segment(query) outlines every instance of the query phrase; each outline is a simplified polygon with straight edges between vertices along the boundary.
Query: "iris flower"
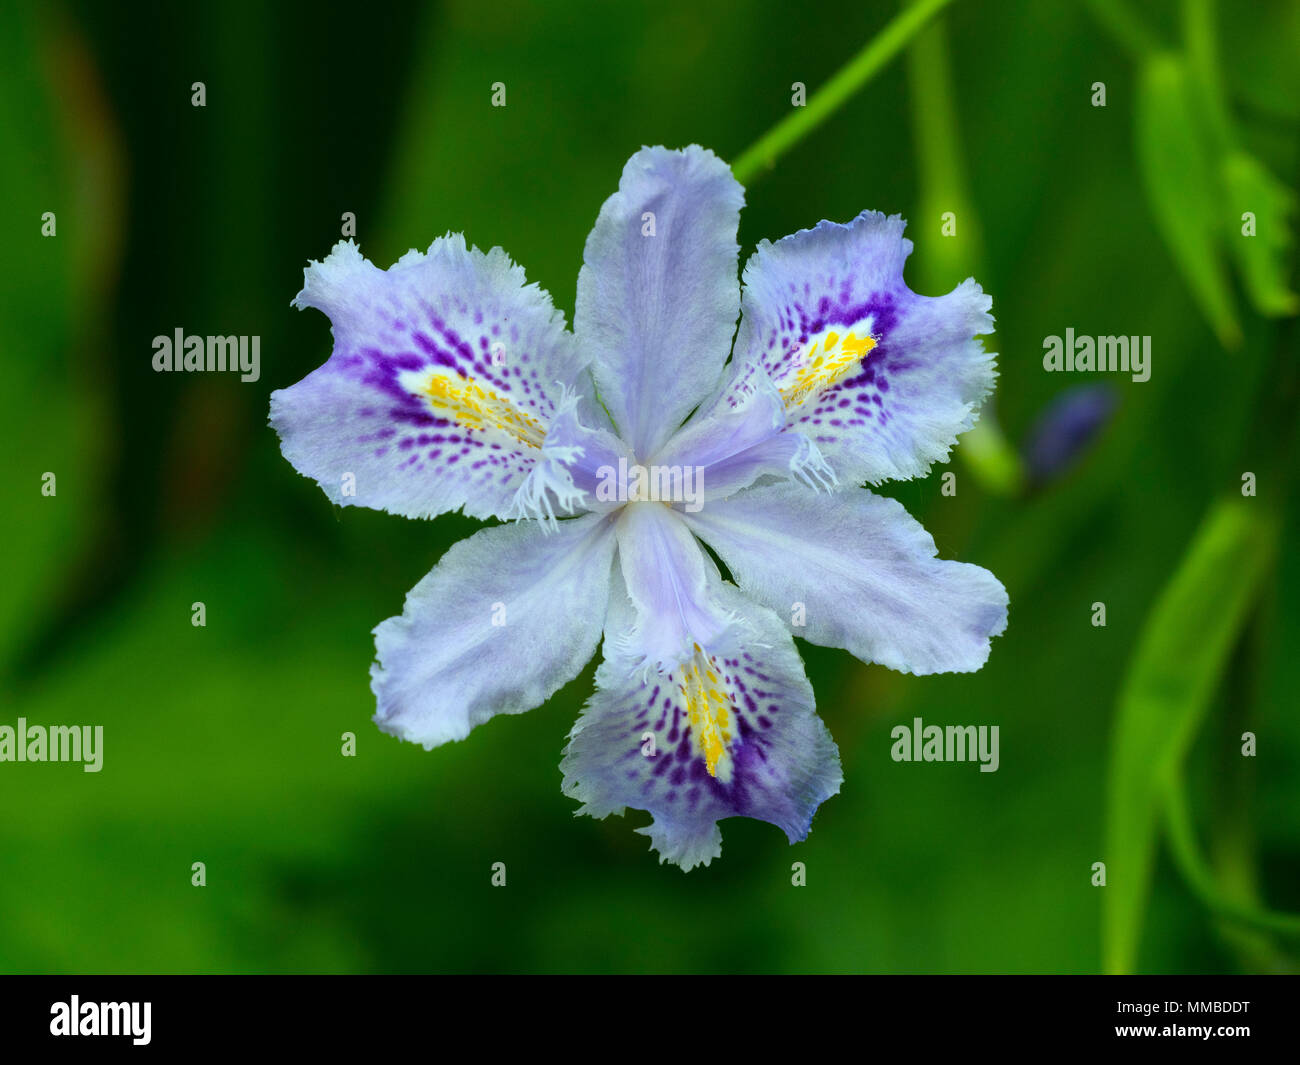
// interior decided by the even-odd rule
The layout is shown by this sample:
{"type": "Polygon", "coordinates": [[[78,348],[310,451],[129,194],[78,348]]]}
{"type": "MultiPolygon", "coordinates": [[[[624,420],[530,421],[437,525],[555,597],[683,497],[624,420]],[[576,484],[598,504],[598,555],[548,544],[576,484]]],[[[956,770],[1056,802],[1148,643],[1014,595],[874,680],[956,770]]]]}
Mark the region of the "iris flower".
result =
{"type": "Polygon", "coordinates": [[[991,299],[970,279],[942,298],[916,295],[904,283],[904,221],[872,212],[759,245],[738,282],[737,226],[744,193],[726,164],[698,145],[680,151],[645,147],[630,159],[586,242],[571,333],[550,300],[499,247],[483,253],[452,233],[380,271],[348,240],[308,267],[295,306],[321,309],[333,323],[334,351],[324,366],[271,397],[271,419],[288,460],[339,505],[362,505],[420,519],[459,509],[476,518],[507,519],[453,546],[407,596],[403,613],[378,625],[372,679],[380,729],[429,748],[464,737],[494,716],[533,709],[578,674],[604,640],[595,689],[572,730],[561,763],[563,790],[596,819],[633,807],[653,814],[645,832],[661,858],[688,870],[721,853],[720,819],[741,815],[777,824],[793,843],[806,838],[815,810],[843,781],[837,747],[819,716],[793,636],[849,651],[861,660],[916,674],[979,670],[1007,619],[1007,593],[986,569],[937,558],[934,541],[900,504],[862,486],[922,475],[971,427],[996,375],[978,335],[992,332],[991,299]],[[612,470],[698,473],[694,503],[652,492],[653,477],[606,492],[612,470]]]}

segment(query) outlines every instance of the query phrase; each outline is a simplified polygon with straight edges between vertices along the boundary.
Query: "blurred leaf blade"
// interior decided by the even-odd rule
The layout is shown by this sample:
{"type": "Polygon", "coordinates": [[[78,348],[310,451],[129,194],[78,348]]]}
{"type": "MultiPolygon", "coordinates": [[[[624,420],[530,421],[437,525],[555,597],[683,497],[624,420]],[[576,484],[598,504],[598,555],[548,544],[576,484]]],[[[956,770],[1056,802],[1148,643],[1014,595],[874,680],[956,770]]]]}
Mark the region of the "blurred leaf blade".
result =
{"type": "Polygon", "coordinates": [[[1217,177],[1209,142],[1194,102],[1191,80],[1182,59],[1170,54],[1158,54],[1145,62],[1141,71],[1136,106],[1137,152],[1148,200],[1158,228],[1198,306],[1225,347],[1234,348],[1241,342],[1241,328],[1219,245],[1217,177]]]}
{"type": "Polygon", "coordinates": [[[108,278],[116,267],[121,208],[120,151],[91,55],[73,25],[51,12],[11,4],[0,15],[0,118],[6,166],[0,169],[0,196],[13,223],[8,253],[0,267],[0,369],[7,380],[0,407],[7,451],[17,458],[5,530],[8,550],[23,564],[10,567],[0,588],[0,667],[11,668],[35,630],[52,612],[76,546],[84,542],[96,513],[106,435],[101,368],[94,359],[104,324],[108,278]]]}
{"type": "Polygon", "coordinates": [[[1183,773],[1174,770],[1164,786],[1164,822],[1169,835],[1171,851],[1188,884],[1209,910],[1232,922],[1290,937],[1300,937],[1300,915],[1276,912],[1260,905],[1240,901],[1224,893],[1203,856],[1196,838],[1183,773]]]}
{"type": "Polygon", "coordinates": [[[1277,532],[1274,520],[1259,503],[1225,498],[1211,509],[1147,620],[1118,700],[1108,791],[1106,860],[1109,876],[1103,902],[1103,965],[1108,972],[1131,972],[1135,965],[1146,900],[1153,868],[1160,808],[1169,781],[1175,776],[1192,741],[1274,557],[1277,532]]]}
{"type": "Polygon", "coordinates": [[[1273,176],[1259,160],[1244,151],[1234,151],[1224,159],[1221,170],[1228,206],[1229,245],[1237,261],[1248,296],[1259,314],[1274,317],[1290,316],[1300,310],[1300,300],[1288,285],[1290,255],[1295,243],[1287,220],[1295,211],[1296,199],[1294,192],[1273,176]],[[1249,236],[1246,231],[1247,216],[1252,224],[1249,236]]]}

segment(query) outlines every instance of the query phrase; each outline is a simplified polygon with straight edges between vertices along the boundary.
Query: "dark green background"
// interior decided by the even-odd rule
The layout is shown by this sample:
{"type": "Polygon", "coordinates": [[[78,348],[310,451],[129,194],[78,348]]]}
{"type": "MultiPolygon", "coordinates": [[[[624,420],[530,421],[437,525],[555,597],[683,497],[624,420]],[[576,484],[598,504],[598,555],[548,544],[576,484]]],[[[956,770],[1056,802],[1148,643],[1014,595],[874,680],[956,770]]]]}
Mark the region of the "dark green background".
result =
{"type": "MultiPolygon", "coordinates": [[[[325,256],[352,210],[362,250],[380,266],[452,229],[483,248],[502,244],[570,317],[584,239],[628,156],[642,144],[703,144],[731,160],[789,111],[792,81],[815,90],[898,10],[863,2],[458,3],[3,6],[0,10],[0,213],[4,227],[0,347],[5,579],[0,586],[0,719],[105,726],[105,769],[0,763],[0,971],[1092,971],[1098,969],[1104,798],[1114,702],[1143,621],[1213,497],[1236,491],[1279,345],[1295,360],[1295,328],[1242,311],[1245,344],[1225,352],[1186,288],[1153,221],[1134,158],[1133,63],[1076,3],[960,2],[946,15],[960,146],[986,253],[926,287],[940,220],[921,216],[906,64],[901,57],[747,192],[741,247],[870,207],[910,218],[913,286],[938,293],[973,271],[993,297],[1001,375],[995,405],[1007,437],[1019,442],[1051,399],[1083,379],[1042,372],[1042,338],[1065,332],[1152,335],[1154,372],[1145,385],[1113,378],[1119,409],[1079,467],[1030,499],[995,498],[959,460],[957,496],[940,496],[940,474],[886,488],[932,531],[943,555],[991,568],[1011,593],[1010,627],[979,674],[914,678],[801,644],[822,712],[842,751],[846,781],[797,848],[767,823],[725,821],[722,859],[688,875],[657,862],[634,828],[649,818],[574,819],[557,768],[566,733],[592,684],[591,667],[543,707],[430,753],[380,734],[370,722],[371,631],[450,545],[477,527],[458,515],[427,523],[331,505],[283,459],[266,419],[269,391],[294,383],[330,353],[327,319],[289,309],[307,259],[325,256]],[[891,762],[889,730],[911,720],[1001,725],[1001,769],[891,762]],[[261,335],[262,380],[152,373],[152,336],[186,332],[261,335]],[[39,235],[43,211],[57,212],[58,237],[39,235]],[[206,82],[207,107],[190,106],[191,82],[206,82]],[[488,106],[494,81],[507,84],[508,106],[488,106]],[[1108,107],[1089,105],[1093,82],[1107,83],[1108,107]],[[206,862],[207,888],[190,886],[193,861],[206,862]],[[357,733],[357,757],[339,756],[344,731],[357,733]],[[40,495],[42,472],[58,474],[57,497],[40,495]],[[790,886],[794,860],[807,863],[807,887],[790,886]],[[488,883],[496,861],[508,865],[508,888],[488,883]],[[1107,627],[1090,625],[1093,602],[1107,603],[1107,627]],[[207,627],[190,625],[192,602],[206,603],[207,627]]],[[[1212,755],[1244,713],[1260,738],[1246,806],[1225,831],[1248,846],[1271,904],[1300,907],[1300,559],[1292,516],[1248,683],[1227,685],[1193,756],[1196,809],[1211,820],[1220,800],[1212,755]]],[[[1300,101],[1295,4],[1265,3],[1221,18],[1227,88],[1252,148],[1294,186],[1300,101]]],[[[1148,971],[1217,971],[1249,966],[1161,856],[1139,962],[1148,971]]],[[[1150,23],[1176,41],[1175,5],[1151,4],[1150,23]]],[[[1272,965],[1294,966],[1294,949],[1277,943],[1272,965]]]]}

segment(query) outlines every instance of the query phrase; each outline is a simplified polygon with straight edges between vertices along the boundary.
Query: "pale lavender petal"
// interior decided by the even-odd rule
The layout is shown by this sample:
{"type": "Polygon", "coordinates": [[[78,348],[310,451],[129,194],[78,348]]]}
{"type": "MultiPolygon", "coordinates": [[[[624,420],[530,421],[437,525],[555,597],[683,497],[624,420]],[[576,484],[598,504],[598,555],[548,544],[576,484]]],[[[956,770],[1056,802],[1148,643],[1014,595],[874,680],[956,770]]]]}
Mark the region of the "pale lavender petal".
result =
{"type": "Polygon", "coordinates": [[[538,705],[575,676],[596,650],[609,596],[614,540],[610,523],[604,516],[589,515],[560,523],[549,535],[535,521],[487,528],[452,547],[429,574],[409,593],[402,616],[390,618],[375,629],[378,663],[372,667],[372,686],[379,705],[374,719],[382,730],[427,747],[465,738],[472,728],[498,714],[518,714],[538,705]]]}
{"type": "Polygon", "coordinates": [[[729,615],[718,608],[708,592],[709,579],[716,568],[676,512],[661,503],[635,502],[619,510],[616,521],[620,569],[635,610],[635,622],[617,636],[622,654],[652,670],[668,670],[692,657],[695,647],[715,639],[730,623],[729,615]]]}
{"type": "Polygon", "coordinates": [[[335,347],[329,361],[295,385],[271,394],[271,423],[280,434],[284,454],[300,472],[315,479],[336,504],[373,507],[412,517],[427,517],[462,507],[474,517],[502,516],[540,455],[547,428],[569,384],[578,379],[583,367],[561,316],[543,290],[525,283],[524,271],[497,248],[487,253],[468,248],[460,235],[435,240],[427,254],[409,253],[385,272],[364,259],[353,242],[340,242],[324,262],[310,265],[295,306],[320,308],[332,321],[335,347]]]}
{"type": "Polygon", "coordinates": [[[707,404],[665,444],[652,461],[653,466],[696,470],[704,501],[725,498],[766,476],[794,477],[813,488],[831,488],[837,483],[833,473],[807,435],[787,428],[787,413],[780,393],[762,368],[751,368],[732,378],[720,396],[707,404]]]}
{"type": "Polygon", "coordinates": [[[847,226],[826,222],[772,244],[763,241],[745,267],[741,322],[734,351],[739,366],[762,366],[786,399],[789,429],[803,433],[814,443],[842,481],[852,484],[923,475],[934,461],[946,459],[958,435],[971,427],[995,378],[993,357],[975,337],[992,332],[991,299],[970,279],[944,297],[925,297],[910,291],[903,279],[903,264],[912,247],[900,218],[866,211],[847,226]]]}
{"type": "Polygon", "coordinates": [[[739,308],[737,226],[744,193],[727,166],[711,152],[694,145],[686,149],[644,148],[627,161],[618,191],[605,202],[588,239],[578,283],[574,327],[580,349],[591,365],[598,389],[623,438],[642,461],[652,454],[716,385],[727,358],[739,308]]]}
{"type": "Polygon", "coordinates": [[[606,638],[606,658],[597,672],[597,689],[574,727],[561,764],[565,793],[584,804],[578,812],[600,819],[632,807],[653,813],[653,823],[636,831],[649,836],[661,859],[689,870],[720,855],[721,835],[717,821],[730,816],[752,817],[778,825],[793,844],[806,837],[819,804],[838,792],[842,777],[837,746],[815,711],[813,692],[791,638],[773,614],[746,599],[734,587],[714,578],[710,588],[720,607],[739,618],[685,666],[643,680],[635,662],[620,653],[609,635],[632,623],[634,608],[616,580],[606,638]]]}
{"type": "Polygon", "coordinates": [[[862,660],[913,674],[978,671],[989,655],[990,639],[1005,630],[1009,597],[994,575],[975,565],[938,559],[934,540],[897,502],[861,489],[817,495],[797,485],[786,483],[754,487],[682,518],[717,553],[745,591],[781,616],[792,632],[816,644],[845,648],[862,660]]]}
{"type": "Polygon", "coordinates": [[[601,421],[589,402],[573,391],[564,398],[548,427],[540,456],[518,489],[513,503],[506,516],[512,518],[536,518],[552,525],[557,517],[590,511],[607,512],[617,507],[618,503],[602,500],[601,493],[605,472],[617,468],[620,460],[629,462],[631,453],[625,444],[608,429],[592,427],[591,423],[599,425],[601,421]]]}
{"type": "Polygon", "coordinates": [[[562,411],[548,428],[547,445],[572,449],[576,453],[566,464],[575,486],[584,494],[584,510],[610,510],[618,505],[618,501],[603,500],[600,491],[602,484],[607,482],[610,471],[618,471],[620,461],[630,466],[634,461],[631,449],[614,432],[602,427],[598,409],[584,401],[562,411]]]}

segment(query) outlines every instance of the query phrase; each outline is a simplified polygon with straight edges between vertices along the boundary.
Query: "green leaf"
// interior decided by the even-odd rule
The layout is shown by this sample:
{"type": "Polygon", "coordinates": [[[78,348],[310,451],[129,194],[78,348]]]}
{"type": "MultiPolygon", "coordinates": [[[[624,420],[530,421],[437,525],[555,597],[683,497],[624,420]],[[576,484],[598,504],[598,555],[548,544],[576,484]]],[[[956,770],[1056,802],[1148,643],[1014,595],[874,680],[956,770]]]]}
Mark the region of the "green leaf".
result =
{"type": "Polygon", "coordinates": [[[1244,622],[1272,564],[1277,532],[1275,521],[1259,502],[1230,498],[1218,502],[1206,517],[1178,568],[1148,617],[1120,694],[1111,753],[1105,852],[1108,880],[1103,899],[1103,963],[1108,972],[1130,972],[1134,967],[1151,877],[1162,805],[1204,716],[1244,622]]]}
{"type": "Polygon", "coordinates": [[[11,560],[0,588],[0,667],[8,668],[24,641],[49,613],[62,591],[61,575],[96,516],[102,459],[103,407],[94,345],[103,310],[103,280],[112,263],[115,226],[120,215],[113,134],[98,105],[95,74],[78,40],[32,6],[6,5],[0,11],[0,116],[5,164],[0,170],[0,197],[10,224],[0,276],[0,371],[6,384],[0,395],[0,438],[9,461],[10,482],[3,506],[6,552],[11,560]]]}
{"type": "Polygon", "coordinates": [[[1137,156],[1151,208],[1163,238],[1202,311],[1224,347],[1236,347],[1242,338],[1234,301],[1219,246],[1221,208],[1218,177],[1208,139],[1193,101],[1191,81],[1183,61],[1172,55],[1160,54],[1147,61],[1141,73],[1136,104],[1137,156]]]}
{"type": "Polygon", "coordinates": [[[1270,316],[1289,316],[1300,310],[1300,300],[1288,287],[1289,255],[1293,242],[1287,219],[1295,208],[1296,200],[1292,191],[1275,177],[1254,157],[1243,151],[1234,151],[1223,160],[1221,171],[1228,206],[1229,245],[1238,263],[1249,298],[1259,313],[1270,316]],[[1247,235],[1247,213],[1254,234],[1247,235]]]}
{"type": "Polygon", "coordinates": [[[1220,45],[1224,60],[1224,71],[1229,90],[1234,99],[1268,116],[1283,120],[1300,120],[1300,63],[1296,63],[1296,42],[1300,40],[1300,5],[1291,0],[1253,0],[1249,17],[1233,16],[1219,19],[1220,45]]]}

